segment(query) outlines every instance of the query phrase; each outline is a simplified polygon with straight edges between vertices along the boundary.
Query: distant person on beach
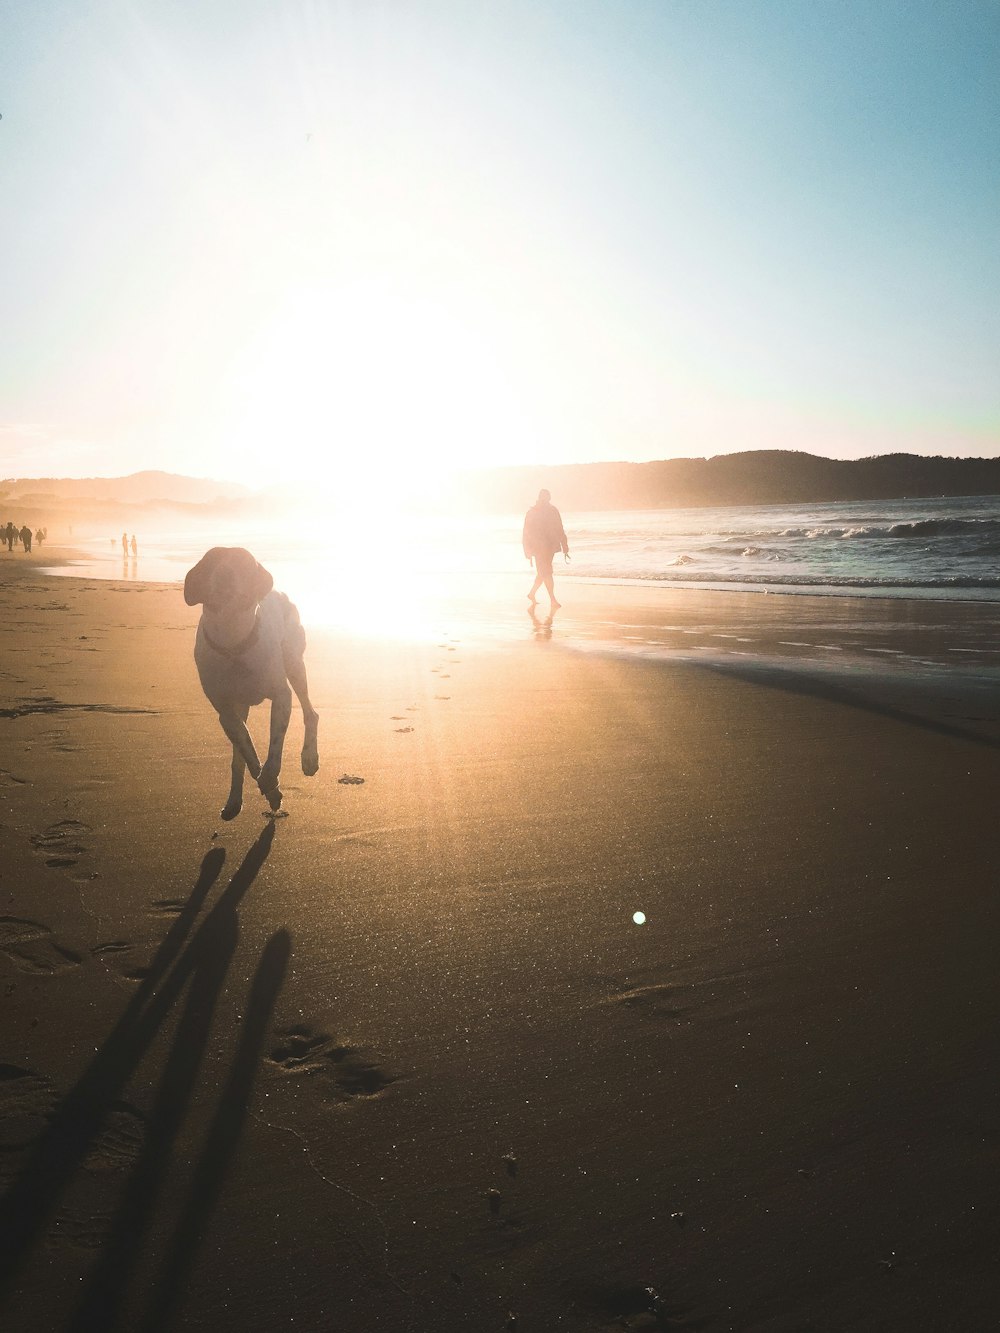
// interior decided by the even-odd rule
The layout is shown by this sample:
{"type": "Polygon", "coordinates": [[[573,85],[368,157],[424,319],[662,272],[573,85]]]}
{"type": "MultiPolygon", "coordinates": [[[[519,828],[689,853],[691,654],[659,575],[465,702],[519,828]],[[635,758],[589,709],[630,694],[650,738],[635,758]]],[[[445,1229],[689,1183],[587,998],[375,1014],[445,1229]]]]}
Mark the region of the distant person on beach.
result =
{"type": "Polygon", "coordinates": [[[127,557],[129,553],[128,542],[128,536],[126,532],[123,532],[121,538],[121,544],[123,553],[123,557],[127,557]]]}
{"type": "Polygon", "coordinates": [[[40,548],[43,543],[45,534],[43,528],[36,529],[34,536],[34,541],[40,548]]]}
{"type": "Polygon", "coordinates": [[[23,546],[26,553],[30,553],[32,548],[32,531],[26,524],[20,531],[19,535],[23,546]]]}
{"type": "Polygon", "coordinates": [[[137,557],[138,549],[136,536],[133,533],[130,544],[131,554],[133,558],[137,557]]]}
{"type": "Polygon", "coordinates": [[[546,489],[541,489],[535,504],[526,512],[522,537],[523,550],[526,558],[534,561],[536,576],[527,598],[533,607],[536,603],[538,590],[544,585],[548,593],[552,608],[557,609],[560,605],[554,595],[553,557],[560,549],[569,558],[568,542],[559,511],[552,505],[550,492],[546,489]]]}
{"type": "Polygon", "coordinates": [[[18,532],[13,522],[9,521],[4,529],[3,534],[8,546],[8,550],[12,552],[14,543],[18,535],[18,532]]]}

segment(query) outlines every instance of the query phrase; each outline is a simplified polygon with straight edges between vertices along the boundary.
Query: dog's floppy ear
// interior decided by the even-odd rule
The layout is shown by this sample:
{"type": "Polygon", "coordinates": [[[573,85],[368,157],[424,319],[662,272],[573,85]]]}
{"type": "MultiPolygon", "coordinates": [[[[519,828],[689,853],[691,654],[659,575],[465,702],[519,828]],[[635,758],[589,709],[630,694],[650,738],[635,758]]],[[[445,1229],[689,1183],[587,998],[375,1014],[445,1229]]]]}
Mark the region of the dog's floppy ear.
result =
{"type": "Polygon", "coordinates": [[[255,600],[259,603],[273,588],[273,576],[257,561],[253,585],[253,593],[255,600]]]}
{"type": "Polygon", "coordinates": [[[184,585],[184,598],[187,605],[192,606],[203,603],[207,592],[209,591],[211,578],[219,560],[226,554],[226,548],[215,547],[210,549],[186,575],[184,585]]]}

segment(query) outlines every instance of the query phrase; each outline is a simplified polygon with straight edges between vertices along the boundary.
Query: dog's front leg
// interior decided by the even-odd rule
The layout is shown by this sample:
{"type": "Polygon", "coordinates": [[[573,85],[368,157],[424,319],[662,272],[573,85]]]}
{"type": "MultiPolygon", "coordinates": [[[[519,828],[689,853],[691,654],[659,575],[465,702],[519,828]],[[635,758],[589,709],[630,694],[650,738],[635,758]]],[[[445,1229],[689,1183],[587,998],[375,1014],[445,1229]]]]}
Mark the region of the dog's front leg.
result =
{"type": "Polygon", "coordinates": [[[228,821],[234,819],[242,810],[244,777],[247,765],[242,755],[234,744],[232,751],[231,772],[231,787],[226,803],[220,813],[221,820],[228,821]]]}
{"type": "Polygon", "coordinates": [[[284,741],[290,719],[292,698],[291,691],[287,683],[276,689],[271,701],[269,745],[267,757],[258,777],[258,787],[268,800],[273,811],[280,809],[283,797],[278,784],[284,741]]]}
{"type": "Polygon", "coordinates": [[[236,752],[241,756],[252,777],[257,778],[261,770],[260,762],[252,739],[246,725],[249,709],[240,711],[235,708],[227,708],[219,711],[219,719],[224,731],[234,748],[234,764],[236,752]]]}

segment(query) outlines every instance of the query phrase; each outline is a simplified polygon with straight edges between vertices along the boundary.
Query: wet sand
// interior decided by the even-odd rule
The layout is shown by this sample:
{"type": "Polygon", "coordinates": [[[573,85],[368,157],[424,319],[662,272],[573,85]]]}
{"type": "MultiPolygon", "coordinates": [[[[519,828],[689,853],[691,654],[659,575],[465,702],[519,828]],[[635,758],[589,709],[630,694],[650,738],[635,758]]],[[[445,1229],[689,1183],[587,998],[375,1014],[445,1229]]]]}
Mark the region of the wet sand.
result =
{"type": "Polygon", "coordinates": [[[989,608],[889,614],[881,603],[788,611],[789,600],[679,591],[652,603],[635,589],[562,584],[564,611],[535,627],[514,602],[493,642],[458,600],[439,638],[410,644],[310,628],[309,673],[321,719],[321,773],[311,780],[296,772],[302,719],[292,717],[283,778],[287,818],[269,821],[252,795],[232,825],[217,819],[229,780],[225,741],[198,686],[191,655],[197,617],[172,586],[39,577],[24,562],[3,566],[4,639],[0,665],[0,987],[0,1323],[6,1333],[30,1329],[588,1330],[611,1329],[865,1330],[987,1328],[996,1320],[1000,1124],[997,1083],[1000,924],[994,870],[1000,702],[989,666],[989,608]],[[806,651],[787,623],[820,622],[841,615],[806,651]],[[821,661],[820,639],[850,658],[850,670],[821,661]],[[980,654],[962,671],[946,668],[954,646],[980,654]]]}

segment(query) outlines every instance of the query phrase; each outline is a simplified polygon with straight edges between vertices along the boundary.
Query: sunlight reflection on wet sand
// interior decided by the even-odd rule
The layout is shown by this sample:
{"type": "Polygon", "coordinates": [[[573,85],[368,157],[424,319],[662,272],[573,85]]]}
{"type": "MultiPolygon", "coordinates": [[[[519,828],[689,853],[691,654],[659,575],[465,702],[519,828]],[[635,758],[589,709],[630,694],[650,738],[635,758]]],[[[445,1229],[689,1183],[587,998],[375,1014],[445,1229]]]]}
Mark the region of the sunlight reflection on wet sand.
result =
{"type": "MultiPolygon", "coordinates": [[[[760,593],[663,587],[636,582],[572,578],[573,565],[556,567],[556,587],[564,606],[551,621],[544,593],[532,621],[526,597],[532,573],[495,530],[478,545],[456,530],[443,534],[433,549],[411,542],[406,531],[391,531],[382,542],[363,541],[360,527],[340,526],[323,545],[313,533],[298,543],[265,528],[252,539],[253,551],[296,605],[307,629],[392,641],[428,642],[459,634],[467,644],[527,640],[651,659],[752,657],[763,661],[834,664],[849,670],[942,670],[997,674],[1000,604],[796,595],[764,596],[760,593]]],[[[147,545],[125,578],[178,584],[207,544],[193,535],[185,541],[147,545]]],[[[82,561],[51,572],[80,577],[122,578],[122,561],[105,547],[84,552],[82,561]]],[[[219,544],[248,542],[248,535],[215,532],[219,544]]]]}

